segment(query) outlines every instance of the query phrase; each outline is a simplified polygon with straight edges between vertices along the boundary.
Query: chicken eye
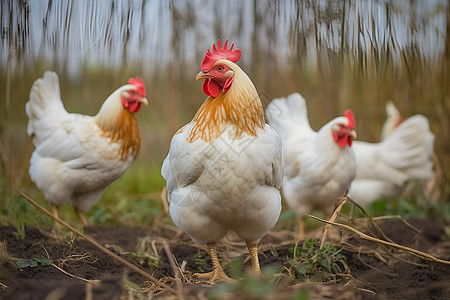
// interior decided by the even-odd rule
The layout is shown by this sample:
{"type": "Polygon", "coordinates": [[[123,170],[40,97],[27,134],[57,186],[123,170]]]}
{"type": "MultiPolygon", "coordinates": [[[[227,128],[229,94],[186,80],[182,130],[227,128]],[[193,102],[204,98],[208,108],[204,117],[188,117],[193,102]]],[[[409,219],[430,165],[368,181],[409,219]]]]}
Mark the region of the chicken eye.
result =
{"type": "Polygon", "coordinates": [[[217,72],[222,72],[224,69],[224,67],[220,66],[218,66],[217,70],[219,71],[217,72]]]}

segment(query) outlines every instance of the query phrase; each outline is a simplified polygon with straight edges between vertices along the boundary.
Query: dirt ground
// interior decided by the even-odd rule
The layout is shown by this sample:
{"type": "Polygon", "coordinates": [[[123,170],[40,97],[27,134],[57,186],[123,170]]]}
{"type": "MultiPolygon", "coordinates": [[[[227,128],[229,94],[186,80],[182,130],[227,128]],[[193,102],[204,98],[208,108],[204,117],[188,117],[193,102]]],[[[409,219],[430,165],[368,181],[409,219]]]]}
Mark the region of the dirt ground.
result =
{"type": "MultiPolygon", "coordinates": [[[[62,233],[59,238],[51,229],[26,228],[26,237],[22,241],[14,227],[2,226],[0,230],[0,241],[3,245],[0,250],[0,299],[149,299],[149,292],[156,298],[179,298],[159,288],[140,275],[128,269],[84,240],[69,233],[62,233]],[[19,268],[15,265],[19,259],[29,261],[35,258],[50,258],[47,263],[40,261],[36,265],[19,268]]],[[[322,283],[301,283],[285,275],[281,276],[273,293],[266,295],[268,299],[283,299],[302,289],[312,299],[450,299],[450,265],[429,261],[402,251],[363,240],[353,234],[333,243],[342,247],[351,273],[344,277],[322,283]]],[[[211,270],[209,257],[203,247],[195,246],[187,236],[169,224],[161,222],[158,226],[152,226],[152,230],[135,227],[90,227],[84,232],[110,250],[145,270],[163,282],[182,291],[185,298],[199,299],[208,297],[212,287],[194,282],[192,273],[211,270]],[[177,287],[172,266],[167,258],[167,254],[172,255],[183,272],[181,276],[182,283],[177,287]],[[164,250],[164,244],[169,246],[164,250]]],[[[399,220],[377,223],[386,236],[399,244],[417,249],[444,260],[450,260],[449,221],[430,219],[426,220],[409,220],[411,226],[399,220]]],[[[285,263],[288,253],[289,241],[293,237],[288,233],[280,231],[271,233],[263,239],[260,245],[260,255],[261,266],[279,266],[285,263]]],[[[237,257],[244,257],[244,266],[250,266],[244,243],[228,236],[217,245],[221,261],[233,260],[237,257]]],[[[229,299],[248,298],[241,295],[229,295],[229,299]]],[[[230,274],[229,265],[224,264],[226,273],[230,274]]]]}

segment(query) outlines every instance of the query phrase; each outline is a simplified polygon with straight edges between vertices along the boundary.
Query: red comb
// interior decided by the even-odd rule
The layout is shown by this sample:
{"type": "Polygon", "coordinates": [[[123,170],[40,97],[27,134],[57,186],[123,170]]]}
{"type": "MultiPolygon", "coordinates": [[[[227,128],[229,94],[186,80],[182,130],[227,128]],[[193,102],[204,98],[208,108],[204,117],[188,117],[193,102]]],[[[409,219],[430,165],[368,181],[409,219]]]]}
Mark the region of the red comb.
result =
{"type": "Polygon", "coordinates": [[[201,64],[201,70],[209,70],[217,60],[226,59],[236,63],[240,59],[241,55],[241,50],[236,48],[233,52],[234,43],[231,44],[230,48],[227,48],[228,39],[227,38],[222,48],[220,38],[217,43],[217,48],[214,43],[212,52],[208,49],[201,64]]]}
{"type": "Polygon", "coordinates": [[[348,120],[348,127],[352,129],[356,128],[355,127],[355,117],[353,111],[351,109],[347,109],[344,113],[344,115],[348,120]]]}
{"type": "Polygon", "coordinates": [[[128,82],[128,83],[136,86],[138,94],[142,97],[144,97],[146,96],[146,92],[145,87],[143,80],[140,76],[136,76],[135,78],[130,78],[128,82]]]}

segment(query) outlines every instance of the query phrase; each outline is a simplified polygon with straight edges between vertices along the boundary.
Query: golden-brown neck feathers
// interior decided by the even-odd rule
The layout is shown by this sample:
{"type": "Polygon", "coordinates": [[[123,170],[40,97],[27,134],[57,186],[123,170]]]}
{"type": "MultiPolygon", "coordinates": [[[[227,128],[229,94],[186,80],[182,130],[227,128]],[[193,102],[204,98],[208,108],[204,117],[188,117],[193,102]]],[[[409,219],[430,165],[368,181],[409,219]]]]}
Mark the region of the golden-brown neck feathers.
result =
{"type": "Polygon", "coordinates": [[[239,138],[244,132],[252,136],[256,136],[258,128],[264,129],[265,124],[263,107],[255,87],[247,75],[235,64],[229,61],[226,61],[227,66],[235,72],[233,82],[228,91],[224,95],[221,91],[216,98],[209,96],[205,101],[196,114],[193,120],[194,124],[188,138],[188,142],[192,142],[200,138],[208,142],[218,138],[227,126],[234,125],[236,132],[236,138],[239,138]]]}
{"type": "Polygon", "coordinates": [[[118,142],[120,145],[119,153],[122,160],[126,160],[129,155],[133,155],[136,157],[140,148],[140,136],[137,122],[133,113],[123,107],[120,97],[123,88],[120,88],[113,93],[103,104],[99,112],[95,117],[95,121],[102,131],[103,131],[102,136],[109,137],[112,142],[118,142]]]}

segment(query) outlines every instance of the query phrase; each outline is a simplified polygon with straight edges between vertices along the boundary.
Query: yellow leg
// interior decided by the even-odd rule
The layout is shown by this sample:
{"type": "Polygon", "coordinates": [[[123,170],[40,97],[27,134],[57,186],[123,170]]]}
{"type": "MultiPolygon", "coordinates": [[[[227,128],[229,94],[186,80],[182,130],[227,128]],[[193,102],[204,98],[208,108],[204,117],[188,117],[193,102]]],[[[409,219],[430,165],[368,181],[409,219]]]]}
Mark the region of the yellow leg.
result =
{"type": "Polygon", "coordinates": [[[212,262],[213,266],[213,271],[208,273],[196,273],[192,275],[196,277],[203,281],[209,281],[209,283],[214,284],[219,281],[226,281],[231,280],[225,273],[222,268],[218,259],[215,243],[209,243],[211,244],[207,244],[208,250],[211,257],[212,262]]]}
{"type": "MultiPolygon", "coordinates": [[[[52,214],[55,218],[59,219],[58,211],[58,207],[55,205],[51,203],[50,205],[52,214]]],[[[56,228],[58,231],[61,230],[61,226],[56,220],[55,223],[56,228]]]]}
{"type": "Polygon", "coordinates": [[[299,225],[297,237],[297,241],[304,240],[305,236],[305,221],[304,217],[300,217],[299,220],[299,225]]]}
{"type": "Polygon", "coordinates": [[[261,272],[260,267],[258,256],[258,245],[259,241],[246,241],[247,246],[250,253],[252,265],[252,268],[254,272],[259,273],[261,272]]]}
{"type": "Polygon", "coordinates": [[[77,210],[79,209],[74,208],[74,209],[82,224],[83,228],[86,228],[88,225],[88,223],[85,218],[81,211],[77,210]]]}
{"type": "Polygon", "coordinates": [[[51,208],[51,211],[53,215],[55,218],[59,218],[58,215],[58,207],[55,205],[54,204],[50,204],[51,208]]]}

